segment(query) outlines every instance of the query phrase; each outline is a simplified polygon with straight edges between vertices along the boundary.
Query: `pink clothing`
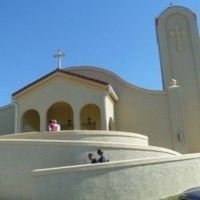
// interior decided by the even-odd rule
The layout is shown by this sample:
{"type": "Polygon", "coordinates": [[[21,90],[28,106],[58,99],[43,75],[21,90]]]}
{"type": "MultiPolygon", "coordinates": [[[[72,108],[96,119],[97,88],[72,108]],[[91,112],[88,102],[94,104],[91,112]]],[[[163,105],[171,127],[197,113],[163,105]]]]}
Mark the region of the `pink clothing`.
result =
{"type": "Polygon", "coordinates": [[[51,122],[48,127],[49,131],[60,131],[60,125],[58,123],[52,122],[51,122]]]}

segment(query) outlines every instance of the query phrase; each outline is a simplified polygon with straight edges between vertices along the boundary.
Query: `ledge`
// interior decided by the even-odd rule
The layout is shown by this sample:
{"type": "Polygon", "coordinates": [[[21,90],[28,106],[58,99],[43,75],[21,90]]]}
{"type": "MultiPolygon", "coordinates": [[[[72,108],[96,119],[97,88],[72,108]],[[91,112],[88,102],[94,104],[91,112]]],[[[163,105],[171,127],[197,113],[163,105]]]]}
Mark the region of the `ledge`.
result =
{"type": "Polygon", "coordinates": [[[46,176],[59,174],[75,172],[88,171],[93,170],[97,170],[115,168],[134,167],[140,166],[151,165],[161,164],[175,162],[179,161],[183,161],[195,159],[200,159],[200,153],[194,153],[196,154],[191,154],[181,155],[170,157],[166,156],[154,158],[150,158],[138,159],[130,160],[118,161],[103,163],[93,164],[89,164],[73,166],[66,166],[53,168],[37,169],[33,170],[32,173],[33,176],[46,176]]]}
{"type": "Polygon", "coordinates": [[[20,135],[18,136],[24,135],[28,135],[39,134],[37,135],[42,134],[40,135],[46,134],[53,135],[58,134],[65,135],[70,134],[77,135],[81,135],[98,136],[106,136],[110,137],[114,136],[123,137],[129,137],[138,138],[146,140],[148,140],[148,137],[144,135],[137,133],[126,132],[118,131],[113,131],[99,130],[95,131],[81,130],[68,130],[70,131],[62,130],[64,131],[54,132],[45,131],[43,132],[28,132],[20,133],[5,135],[0,136],[0,140],[3,137],[7,136],[12,137],[13,134],[13,136],[20,135]]]}
{"type": "Polygon", "coordinates": [[[16,144],[25,145],[29,144],[30,145],[32,144],[37,145],[54,145],[67,146],[65,145],[74,146],[90,146],[101,147],[101,148],[105,147],[111,149],[113,148],[124,149],[147,151],[151,151],[167,153],[173,155],[179,155],[181,154],[177,152],[172,150],[160,147],[150,146],[139,146],[128,144],[116,142],[105,142],[87,141],[67,140],[49,140],[31,139],[0,139],[0,144],[16,144]]]}

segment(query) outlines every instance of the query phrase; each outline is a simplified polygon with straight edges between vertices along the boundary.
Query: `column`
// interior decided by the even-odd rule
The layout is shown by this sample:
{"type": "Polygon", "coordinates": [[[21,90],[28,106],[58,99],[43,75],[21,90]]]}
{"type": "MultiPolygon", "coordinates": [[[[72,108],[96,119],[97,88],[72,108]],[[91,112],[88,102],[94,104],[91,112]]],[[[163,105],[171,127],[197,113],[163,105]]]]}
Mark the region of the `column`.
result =
{"type": "Polygon", "coordinates": [[[107,117],[106,106],[105,98],[101,99],[103,100],[102,105],[100,109],[101,109],[101,129],[104,130],[108,130],[109,129],[107,121],[107,117]]]}
{"type": "Polygon", "coordinates": [[[186,131],[184,123],[184,116],[183,105],[181,95],[180,86],[176,85],[176,80],[172,79],[171,84],[172,85],[168,86],[168,97],[169,109],[171,121],[172,137],[174,146],[174,150],[178,151],[179,152],[184,153],[188,152],[187,144],[187,140],[186,131]]]}
{"type": "Polygon", "coordinates": [[[74,110],[74,130],[80,130],[81,129],[80,122],[81,124],[80,119],[80,111],[79,107],[76,107],[74,110]]]}
{"type": "Polygon", "coordinates": [[[46,112],[44,111],[39,111],[40,117],[40,131],[48,131],[47,126],[47,119],[46,112]]]}

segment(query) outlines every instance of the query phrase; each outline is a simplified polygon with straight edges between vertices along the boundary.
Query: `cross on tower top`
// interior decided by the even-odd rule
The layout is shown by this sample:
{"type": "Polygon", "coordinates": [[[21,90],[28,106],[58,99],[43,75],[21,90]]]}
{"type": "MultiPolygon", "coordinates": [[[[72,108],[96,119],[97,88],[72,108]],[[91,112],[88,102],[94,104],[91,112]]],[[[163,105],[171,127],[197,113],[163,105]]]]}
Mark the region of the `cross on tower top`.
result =
{"type": "Polygon", "coordinates": [[[57,60],[58,58],[58,68],[61,69],[62,65],[62,57],[63,57],[66,55],[59,49],[55,55],[54,56],[57,60]]]}

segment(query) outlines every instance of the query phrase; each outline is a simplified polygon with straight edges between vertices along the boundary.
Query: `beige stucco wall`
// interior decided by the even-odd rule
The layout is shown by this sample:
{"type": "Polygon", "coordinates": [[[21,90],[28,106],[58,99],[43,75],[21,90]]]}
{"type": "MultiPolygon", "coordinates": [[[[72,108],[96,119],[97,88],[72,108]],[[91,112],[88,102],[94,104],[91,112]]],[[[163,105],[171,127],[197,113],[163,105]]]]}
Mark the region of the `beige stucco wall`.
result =
{"type": "MultiPolygon", "coordinates": [[[[199,121],[200,119],[200,92],[199,94],[200,86],[200,43],[198,30],[197,23],[197,19],[194,13],[188,9],[183,7],[177,6],[167,8],[157,19],[157,35],[159,43],[159,47],[164,87],[166,88],[171,79],[176,79],[180,87],[180,97],[181,101],[180,103],[183,109],[182,116],[180,116],[179,121],[176,119],[174,125],[183,123],[183,126],[179,128],[186,134],[189,152],[195,152],[200,151],[199,143],[200,137],[199,133],[200,125],[199,121]]],[[[173,116],[175,112],[174,110],[171,110],[171,116],[173,116]]]]}
{"type": "Polygon", "coordinates": [[[0,108],[0,135],[4,134],[8,134],[16,132],[15,131],[15,106],[11,104],[12,105],[8,105],[0,108]]]}
{"type": "Polygon", "coordinates": [[[116,162],[97,165],[92,165],[46,169],[37,170],[33,171],[33,193],[32,200],[41,199],[47,199],[52,200],[56,199],[63,200],[67,197],[71,200],[92,200],[96,199],[101,200],[109,200],[113,199],[122,200],[149,200],[162,199],[179,194],[185,190],[196,186],[200,184],[200,154],[194,155],[187,155],[170,158],[156,158],[116,162]]]}
{"type": "Polygon", "coordinates": [[[150,144],[163,146],[169,148],[173,149],[172,133],[171,128],[171,123],[169,115],[169,108],[168,104],[167,91],[151,91],[136,87],[126,82],[114,74],[105,70],[99,68],[89,67],[77,67],[69,68],[69,70],[78,73],[99,79],[110,83],[118,95],[119,99],[115,106],[115,116],[116,130],[122,131],[133,132],[138,132],[148,136],[150,140],[150,144]]]}
{"type": "Polygon", "coordinates": [[[114,103],[110,97],[106,93],[104,87],[74,79],[70,77],[59,74],[52,76],[41,83],[34,86],[15,96],[18,106],[18,117],[17,122],[18,132],[21,132],[21,119],[23,115],[27,110],[32,109],[37,110],[40,116],[41,132],[47,129],[47,112],[49,107],[56,102],[65,102],[71,105],[74,112],[74,116],[77,120],[75,129],[80,128],[80,125],[76,125],[80,122],[80,110],[84,105],[92,103],[98,105],[101,111],[102,129],[107,129],[108,125],[109,117],[113,117],[116,130],[120,131],[137,132],[149,136],[151,144],[174,149],[172,136],[171,125],[169,114],[168,100],[166,91],[151,91],[138,88],[129,84],[110,72],[96,68],[86,68],[82,67],[71,70],[79,73],[108,82],[116,92],[120,100],[114,103]]]}
{"type": "Polygon", "coordinates": [[[139,132],[148,136],[151,144],[164,146],[182,152],[200,152],[199,144],[200,136],[199,132],[200,128],[200,92],[200,43],[196,17],[193,12],[186,8],[178,6],[166,8],[156,20],[156,25],[157,35],[160,57],[164,87],[164,91],[151,91],[136,87],[124,81],[114,74],[103,69],[84,66],[65,69],[73,72],[78,73],[99,79],[110,83],[118,94],[119,100],[116,105],[116,130],[131,131],[139,132]],[[171,87],[171,79],[176,79],[179,87],[171,87]]]}
{"type": "MultiPolygon", "coordinates": [[[[47,119],[46,117],[48,108],[55,102],[66,102],[70,104],[74,112],[75,125],[74,129],[80,129],[80,110],[84,105],[94,103],[101,109],[101,123],[103,131],[108,129],[108,120],[111,115],[114,119],[115,129],[119,131],[137,132],[148,136],[150,144],[170,148],[182,152],[196,152],[200,151],[199,143],[200,137],[199,131],[200,127],[199,118],[200,120],[200,87],[200,60],[199,56],[200,52],[200,43],[197,24],[195,15],[189,10],[183,7],[174,6],[168,8],[160,15],[156,21],[156,26],[160,56],[164,87],[164,91],[156,91],[143,89],[126,82],[116,75],[106,70],[100,68],[85,66],[67,68],[66,70],[101,80],[106,82],[112,86],[118,97],[118,101],[113,103],[106,91],[105,86],[78,78],[60,73],[56,73],[34,85],[18,95],[14,97],[18,105],[17,120],[17,131],[20,132],[21,128],[21,117],[26,110],[33,109],[38,110],[40,117],[40,130],[43,131],[47,129],[47,119]],[[179,87],[170,87],[170,83],[171,79],[177,79],[179,87]],[[181,31],[179,35],[177,31],[181,31]]],[[[13,131],[10,127],[6,132],[13,131]]],[[[6,112],[0,111],[1,116],[6,112]]]]}
{"type": "Polygon", "coordinates": [[[32,178],[31,175],[31,171],[35,169],[65,166],[81,164],[85,164],[89,162],[87,156],[91,152],[95,153],[98,148],[103,148],[106,157],[111,161],[127,159],[136,159],[148,157],[170,156],[174,156],[178,155],[177,153],[163,148],[143,146],[134,146],[132,145],[109,142],[79,141],[44,140],[8,139],[0,139],[0,195],[1,199],[18,200],[24,200],[31,199],[31,192],[32,194],[31,183],[32,178]]]}
{"type": "Polygon", "coordinates": [[[18,104],[18,132],[21,132],[21,119],[25,111],[32,109],[37,110],[40,116],[41,132],[47,129],[47,121],[46,117],[48,109],[51,105],[57,102],[65,102],[71,105],[74,112],[74,118],[77,119],[75,127],[75,129],[80,129],[80,125],[76,125],[80,122],[80,111],[82,107],[88,104],[96,104],[101,109],[101,119],[102,129],[108,130],[109,118],[112,117],[115,125],[115,129],[119,131],[136,132],[146,135],[150,138],[150,143],[156,145],[174,149],[171,131],[171,122],[169,116],[169,111],[167,93],[166,91],[151,91],[138,88],[129,84],[110,72],[96,68],[86,68],[82,67],[71,70],[79,73],[108,82],[112,86],[119,98],[118,102],[113,102],[113,100],[106,92],[105,87],[74,79],[72,77],[63,75],[59,73],[49,78],[24,92],[19,95],[16,95],[15,99],[18,104]]]}
{"type": "Polygon", "coordinates": [[[125,143],[130,145],[134,145],[138,146],[142,145],[143,146],[147,146],[148,144],[148,138],[145,136],[135,133],[122,132],[110,131],[98,131],[78,130],[71,130],[73,131],[69,131],[49,132],[36,132],[20,133],[5,135],[0,136],[0,139],[30,139],[51,140],[66,140],[87,141],[97,141],[106,142],[125,143]]]}
{"type": "Polygon", "coordinates": [[[200,151],[199,143],[200,139],[199,131],[200,127],[200,95],[199,91],[200,87],[200,45],[195,15],[187,9],[180,7],[171,7],[164,11],[156,21],[161,59],[164,87],[164,91],[152,91],[139,88],[128,83],[109,71],[99,68],[84,66],[65,69],[73,72],[108,82],[117,94],[117,98],[112,99],[109,95],[106,85],[62,73],[58,71],[45,78],[13,96],[13,104],[0,108],[0,134],[13,133],[16,127],[19,133],[21,129],[21,118],[26,111],[32,109],[37,111],[40,116],[41,132],[37,132],[0,136],[0,199],[18,200],[37,199],[68,199],[73,200],[116,199],[120,200],[147,199],[160,199],[175,195],[189,188],[200,185],[200,154],[182,155],[171,150],[148,145],[147,137],[129,133],[103,132],[83,132],[79,130],[66,132],[47,132],[47,111],[55,102],[67,102],[74,110],[75,129],[80,129],[80,111],[86,104],[95,104],[100,108],[102,129],[107,129],[109,117],[113,117],[116,129],[120,131],[138,132],[148,136],[151,144],[170,148],[182,152],[200,151]],[[98,148],[103,148],[105,155],[111,161],[106,163],[90,165],[87,156],[91,152],[95,154],[98,148]],[[177,79],[178,84],[168,84],[172,78],[177,79]],[[177,25],[183,38],[171,31],[177,31],[177,25]],[[17,124],[14,123],[17,118],[17,124]]]}
{"type": "Polygon", "coordinates": [[[20,132],[21,120],[22,115],[23,117],[24,112],[30,109],[33,109],[39,112],[41,125],[41,130],[46,130],[47,126],[47,112],[50,106],[57,102],[65,102],[69,104],[72,108],[74,112],[74,119],[79,120],[75,122],[75,129],[80,128],[80,121],[80,112],[83,107],[88,104],[96,104],[99,108],[101,112],[101,119],[102,129],[106,129],[106,123],[105,118],[103,113],[105,109],[105,105],[104,100],[106,94],[105,91],[105,85],[104,87],[99,84],[91,84],[91,82],[84,81],[73,79],[72,77],[64,75],[60,73],[58,73],[53,76],[49,77],[48,79],[34,87],[16,97],[16,101],[18,102],[18,132],[20,132]]]}

